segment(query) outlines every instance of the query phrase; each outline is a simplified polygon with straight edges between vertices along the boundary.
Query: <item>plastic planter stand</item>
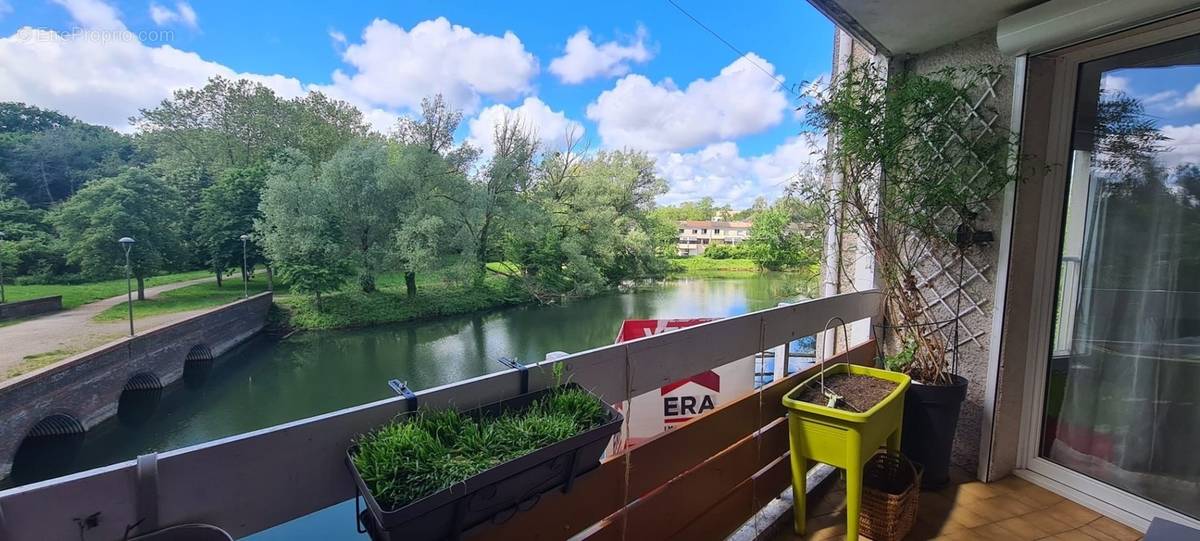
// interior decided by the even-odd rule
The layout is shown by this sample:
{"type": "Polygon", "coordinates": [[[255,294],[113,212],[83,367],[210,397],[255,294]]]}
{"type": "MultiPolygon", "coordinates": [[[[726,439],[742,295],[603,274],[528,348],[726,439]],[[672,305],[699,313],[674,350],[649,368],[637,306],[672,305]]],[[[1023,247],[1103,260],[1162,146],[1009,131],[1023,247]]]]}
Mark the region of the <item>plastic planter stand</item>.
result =
{"type": "MultiPolygon", "coordinates": [[[[560,488],[564,493],[569,491],[575,478],[597,467],[611,437],[620,430],[623,415],[605,403],[608,420],[600,426],[491,468],[450,487],[395,509],[382,509],[373,496],[353,463],[354,445],[347,450],[347,462],[359,493],[366,503],[366,509],[356,513],[357,518],[374,541],[411,541],[457,539],[463,531],[488,521],[502,523],[517,512],[531,509],[544,493],[560,488]]],[[[474,418],[498,416],[502,411],[521,411],[554,389],[546,389],[487,405],[463,413],[474,418]]]]}
{"type": "Polygon", "coordinates": [[[849,364],[837,364],[824,369],[825,376],[844,373],[869,376],[898,383],[896,388],[867,412],[855,413],[801,401],[792,397],[810,385],[819,385],[819,373],[786,393],[782,403],[789,411],[788,418],[792,479],[795,505],[794,516],[794,527],[797,534],[805,533],[805,478],[810,462],[821,462],[846,470],[847,541],[857,540],[864,465],[882,445],[899,452],[905,393],[911,379],[905,374],[849,364]]]}

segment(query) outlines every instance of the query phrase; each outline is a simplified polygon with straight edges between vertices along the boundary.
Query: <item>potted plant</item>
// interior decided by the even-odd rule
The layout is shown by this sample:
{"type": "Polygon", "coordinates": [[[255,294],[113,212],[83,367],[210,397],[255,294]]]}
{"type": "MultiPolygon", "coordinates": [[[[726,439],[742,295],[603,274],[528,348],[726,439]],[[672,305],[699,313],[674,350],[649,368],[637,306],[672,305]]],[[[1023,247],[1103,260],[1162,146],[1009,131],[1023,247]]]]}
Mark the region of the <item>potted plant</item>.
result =
{"type": "MultiPolygon", "coordinates": [[[[885,296],[882,351],[889,353],[887,367],[913,377],[906,396],[903,452],[924,467],[925,486],[945,484],[957,421],[968,381],[956,374],[959,314],[933,311],[930,299],[942,299],[941,293],[920,281],[918,270],[938,257],[943,261],[957,261],[960,269],[957,295],[961,295],[961,265],[965,253],[992,235],[973,229],[978,216],[989,211],[995,195],[1018,176],[1009,162],[1015,141],[1010,133],[996,128],[996,115],[982,98],[1000,76],[998,67],[949,68],[924,75],[905,72],[889,77],[872,62],[850,66],[827,86],[813,90],[805,107],[807,123],[829,135],[824,164],[835,180],[822,185],[795,185],[793,189],[823,207],[825,222],[836,228],[839,240],[861,238],[873,252],[877,279],[885,296]]],[[[838,277],[853,275],[838,267],[838,277]]]]}
{"type": "MultiPolygon", "coordinates": [[[[820,462],[844,469],[846,473],[847,515],[847,539],[857,539],[864,467],[878,448],[886,443],[888,449],[898,452],[904,406],[904,394],[910,382],[909,375],[845,363],[825,364],[820,372],[791,390],[781,400],[788,411],[789,445],[795,502],[794,531],[798,534],[805,534],[806,494],[805,480],[810,461],[820,462]]],[[[831,323],[842,319],[834,317],[826,325],[827,331],[831,323]]],[[[846,354],[850,351],[847,337],[846,354]]]]}
{"type": "Polygon", "coordinates": [[[622,415],[580,386],[568,384],[522,395],[465,412],[424,410],[402,415],[394,421],[356,439],[347,452],[347,461],[359,492],[366,502],[366,510],[356,515],[374,540],[427,540],[457,538],[464,530],[490,520],[500,522],[518,511],[532,507],[544,493],[560,488],[568,492],[575,478],[596,467],[611,437],[620,430],[622,415]]]}

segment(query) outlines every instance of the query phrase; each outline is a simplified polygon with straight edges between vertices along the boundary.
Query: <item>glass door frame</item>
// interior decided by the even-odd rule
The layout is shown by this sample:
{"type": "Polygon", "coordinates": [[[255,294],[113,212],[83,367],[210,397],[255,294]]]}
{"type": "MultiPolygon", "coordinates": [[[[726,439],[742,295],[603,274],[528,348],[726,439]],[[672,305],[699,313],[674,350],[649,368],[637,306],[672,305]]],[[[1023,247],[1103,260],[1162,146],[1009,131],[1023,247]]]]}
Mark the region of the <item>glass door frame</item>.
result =
{"type": "Polygon", "coordinates": [[[1023,185],[1017,190],[1027,190],[1024,203],[1036,201],[1039,208],[1026,210],[1028,219],[1037,221],[1036,235],[1026,240],[1027,255],[1010,259],[1010,271],[1021,265],[1033,265],[1028,291],[1021,296],[1029,301],[1012,303],[1015,291],[1007,292],[1011,309],[1005,317],[1005,325],[1017,328],[1016,332],[1006,328],[1007,338],[1024,337],[1023,343],[1006,340],[1004,359],[1010,362],[1024,357],[1024,380],[1020,395],[1021,415],[1015,474],[1111,517],[1144,531],[1153,518],[1160,517],[1200,529],[1200,521],[1045,459],[1039,456],[1048,365],[1053,352],[1055,311],[1066,206],[1068,202],[1067,181],[1071,173],[1071,144],[1080,64],[1184,37],[1200,34],[1200,12],[1192,12],[1073,46],[1027,58],[1020,150],[1026,166],[1023,185]]]}

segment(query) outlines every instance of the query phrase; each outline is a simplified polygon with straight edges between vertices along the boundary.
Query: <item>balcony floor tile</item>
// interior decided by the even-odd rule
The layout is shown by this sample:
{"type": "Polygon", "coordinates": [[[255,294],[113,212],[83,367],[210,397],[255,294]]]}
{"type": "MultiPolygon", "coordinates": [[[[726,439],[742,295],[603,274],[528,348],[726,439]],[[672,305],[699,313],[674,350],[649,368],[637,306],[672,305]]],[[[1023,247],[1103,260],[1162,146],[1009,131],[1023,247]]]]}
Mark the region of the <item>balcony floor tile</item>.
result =
{"type": "MultiPolygon", "coordinates": [[[[969,478],[964,472],[956,472],[951,485],[938,491],[922,493],[917,523],[906,539],[914,541],[931,540],[977,540],[1026,541],[1043,540],[1134,541],[1143,538],[1141,533],[1091,510],[1014,476],[986,484],[969,478]]],[[[772,541],[794,541],[839,540],[845,537],[844,487],[839,485],[810,501],[809,531],[807,535],[795,535],[788,524],[772,541]]]]}

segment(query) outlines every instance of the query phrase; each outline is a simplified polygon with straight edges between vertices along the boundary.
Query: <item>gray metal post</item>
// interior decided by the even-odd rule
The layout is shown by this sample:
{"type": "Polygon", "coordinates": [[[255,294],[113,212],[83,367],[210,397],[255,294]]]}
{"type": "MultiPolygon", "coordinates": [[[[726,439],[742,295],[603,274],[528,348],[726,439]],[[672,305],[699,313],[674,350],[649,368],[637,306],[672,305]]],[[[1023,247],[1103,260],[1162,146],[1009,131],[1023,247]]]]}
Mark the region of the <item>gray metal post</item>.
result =
{"type": "Polygon", "coordinates": [[[244,293],[243,298],[248,298],[248,281],[247,258],[247,245],[248,235],[243,234],[240,237],[243,247],[243,265],[242,269],[243,279],[243,285],[244,293]]]}
{"type": "Polygon", "coordinates": [[[129,325],[129,332],[131,337],[134,336],[134,325],[133,320],[132,297],[131,275],[130,254],[131,248],[135,241],[129,237],[122,237],[118,242],[123,246],[125,254],[125,267],[127,283],[127,302],[129,325]]]}
{"type": "MultiPolygon", "coordinates": [[[[4,286],[3,263],[3,257],[0,257],[0,303],[5,303],[6,301],[4,286]]],[[[0,232],[0,241],[4,240],[5,236],[4,232],[0,232]]]]}

